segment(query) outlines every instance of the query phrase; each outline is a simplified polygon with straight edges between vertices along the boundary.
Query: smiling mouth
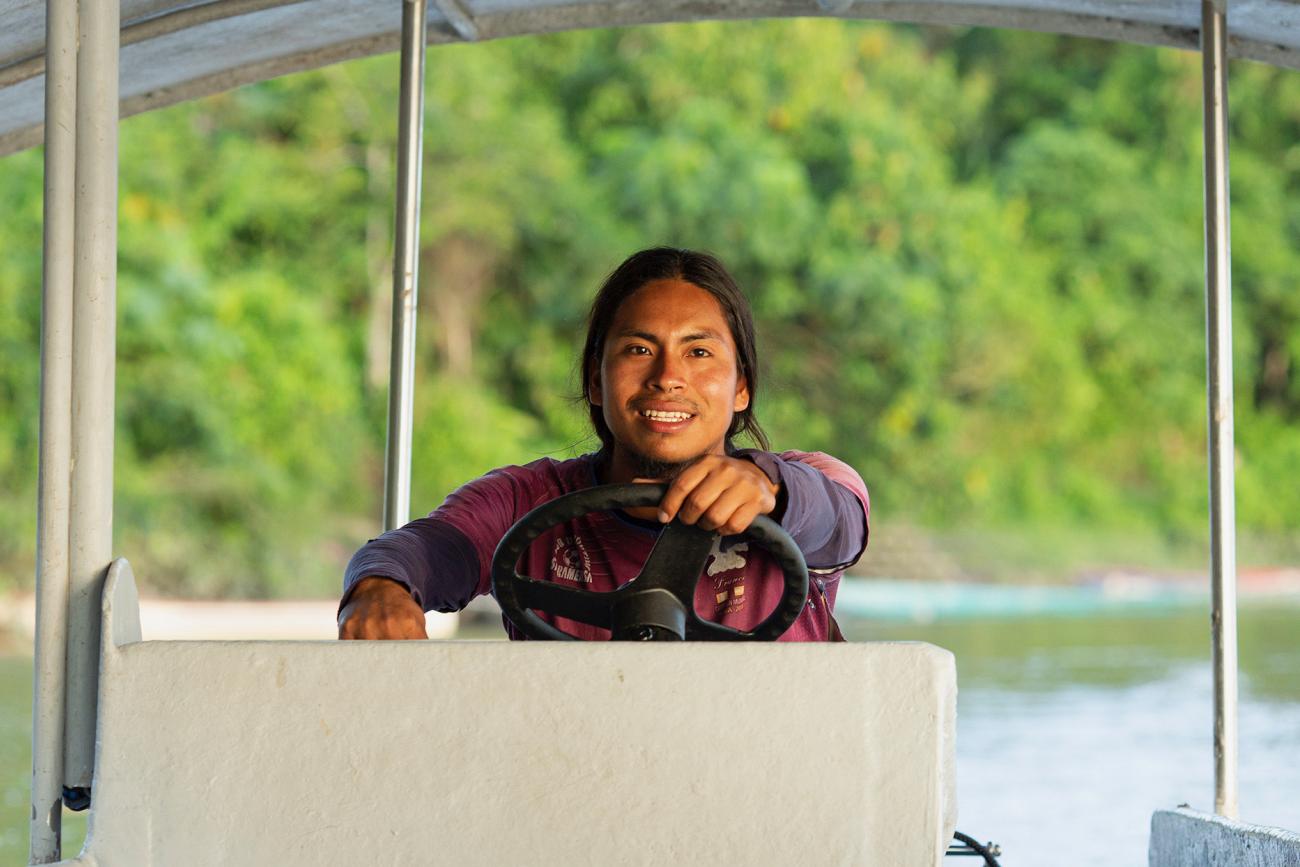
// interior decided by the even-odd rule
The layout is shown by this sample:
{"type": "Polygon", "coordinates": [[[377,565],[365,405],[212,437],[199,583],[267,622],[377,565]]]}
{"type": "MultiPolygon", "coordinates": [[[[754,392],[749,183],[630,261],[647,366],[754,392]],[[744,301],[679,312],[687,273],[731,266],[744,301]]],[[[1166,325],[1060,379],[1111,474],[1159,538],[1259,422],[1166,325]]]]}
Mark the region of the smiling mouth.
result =
{"type": "Polygon", "coordinates": [[[694,414],[686,412],[676,411],[664,411],[644,409],[638,412],[641,416],[652,421],[668,423],[682,422],[693,418],[694,414]]]}

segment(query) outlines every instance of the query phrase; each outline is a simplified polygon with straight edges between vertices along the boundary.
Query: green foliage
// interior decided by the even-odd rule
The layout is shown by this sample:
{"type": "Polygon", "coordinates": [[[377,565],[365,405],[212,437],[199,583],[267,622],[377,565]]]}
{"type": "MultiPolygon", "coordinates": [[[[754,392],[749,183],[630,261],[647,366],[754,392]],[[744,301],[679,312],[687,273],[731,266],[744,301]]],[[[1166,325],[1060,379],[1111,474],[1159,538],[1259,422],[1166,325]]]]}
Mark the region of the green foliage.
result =
{"type": "Polygon", "coordinates": [[[36,524],[36,460],[39,431],[39,377],[40,359],[41,214],[42,166],[40,153],[26,153],[9,158],[0,172],[0,493],[0,586],[30,579],[34,559],[36,524]]]}
{"type": "MultiPolygon", "coordinates": [[[[996,570],[997,550],[1019,572],[1142,557],[1107,541],[1086,557],[1077,531],[1110,541],[1129,529],[1145,540],[1133,551],[1198,551],[1206,528],[1199,69],[1190,54],[1022,33],[797,20],[593,31],[430,50],[428,62],[413,513],[427,513],[456,485],[494,466],[591,448],[576,369],[586,305],[603,276],[633,249],[665,242],[718,251],[752,296],[762,343],[758,413],[778,446],[828,450],[856,465],[872,489],[877,516],[935,527],[983,571],[996,570]],[[1012,545],[1006,527],[1040,527],[1012,545]]],[[[155,590],[209,594],[330,594],[350,550],[376,530],[382,479],[397,95],[396,59],[390,55],[289,77],[128,120],[122,124],[116,543],[155,590]]],[[[1300,294],[1300,76],[1246,64],[1232,70],[1239,515],[1255,550],[1287,557],[1300,513],[1300,486],[1280,484],[1300,463],[1300,294]]],[[[41,161],[34,151],[6,159],[0,181],[0,583],[27,584],[33,555],[38,405],[41,161]]]]}

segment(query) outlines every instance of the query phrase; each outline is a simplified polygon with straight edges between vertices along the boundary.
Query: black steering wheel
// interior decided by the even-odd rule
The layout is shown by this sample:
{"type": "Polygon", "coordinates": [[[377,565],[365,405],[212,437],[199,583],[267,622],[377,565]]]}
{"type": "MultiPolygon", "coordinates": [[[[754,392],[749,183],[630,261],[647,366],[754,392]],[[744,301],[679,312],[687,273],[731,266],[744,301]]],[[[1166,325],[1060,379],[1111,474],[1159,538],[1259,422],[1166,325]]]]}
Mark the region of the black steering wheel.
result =
{"type": "Polygon", "coordinates": [[[595,592],[532,579],[515,571],[520,557],[533,540],[550,528],[595,511],[658,505],[667,488],[664,484],[625,484],[594,487],[565,495],[535,508],[513,525],[496,549],[492,566],[492,591],[506,617],[522,632],[533,639],[576,640],[538,617],[535,609],[610,630],[613,640],[775,640],[796,621],[808,597],[808,572],[802,553],[787,532],[766,516],[757,517],[742,537],[760,544],[776,559],[784,574],[784,592],[773,612],[752,631],[739,630],[699,618],[694,609],[695,588],[719,534],[673,520],[663,529],[639,575],[612,592],[595,592]]]}

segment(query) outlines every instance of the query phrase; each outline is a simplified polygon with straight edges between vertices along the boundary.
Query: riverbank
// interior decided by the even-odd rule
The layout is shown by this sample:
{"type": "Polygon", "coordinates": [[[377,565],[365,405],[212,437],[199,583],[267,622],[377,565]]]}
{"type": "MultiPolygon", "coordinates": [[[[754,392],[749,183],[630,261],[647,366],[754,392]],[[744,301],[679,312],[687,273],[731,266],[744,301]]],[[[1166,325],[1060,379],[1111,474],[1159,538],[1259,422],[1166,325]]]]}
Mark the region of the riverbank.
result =
{"type": "MultiPolygon", "coordinates": [[[[1112,570],[1084,575],[1071,584],[1021,584],[968,581],[922,581],[881,577],[844,579],[835,608],[841,618],[891,622],[924,623],[950,619],[1155,614],[1208,606],[1208,578],[1191,572],[1159,574],[1132,570],[1112,570]]],[[[336,599],[266,600],[193,600],[147,597],[140,601],[142,634],[146,640],[331,640],[336,638],[336,599]]],[[[1278,603],[1300,605],[1300,568],[1243,569],[1238,576],[1238,598],[1244,604],[1278,603]]],[[[428,612],[426,625],[430,638],[497,637],[500,613],[491,597],[479,597],[460,616],[428,612]]],[[[0,651],[15,652],[31,647],[35,621],[35,602],[31,593],[0,598],[0,651]]]]}
{"type": "MultiPolygon", "coordinates": [[[[337,638],[336,614],[338,599],[275,600],[269,601],[230,600],[223,601],[144,598],[140,600],[141,633],[145,640],[332,640],[337,638]]],[[[0,602],[0,637],[9,636],[0,647],[12,651],[23,645],[30,647],[35,627],[35,600],[31,594],[7,597],[0,602]]],[[[431,612],[426,615],[426,625],[430,638],[451,638],[457,631],[457,616],[431,612]]]]}

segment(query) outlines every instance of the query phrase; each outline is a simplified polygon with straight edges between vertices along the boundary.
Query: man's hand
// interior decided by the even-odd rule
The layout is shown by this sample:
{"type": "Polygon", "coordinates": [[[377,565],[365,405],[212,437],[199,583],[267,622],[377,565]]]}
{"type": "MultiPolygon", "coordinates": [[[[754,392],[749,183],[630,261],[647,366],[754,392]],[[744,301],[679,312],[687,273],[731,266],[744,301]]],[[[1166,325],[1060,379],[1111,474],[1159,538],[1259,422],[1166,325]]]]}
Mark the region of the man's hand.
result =
{"type": "Polygon", "coordinates": [[[770,514],[775,508],[779,485],[773,483],[763,471],[751,461],[719,455],[705,455],[683,470],[672,482],[659,505],[658,518],[663,524],[677,518],[684,522],[728,536],[746,531],[756,516],[770,514]]]}
{"type": "Polygon", "coordinates": [[[340,611],[338,621],[338,638],[343,639],[427,639],[424,613],[407,590],[396,581],[377,577],[366,577],[357,583],[346,606],[340,611]]]}

